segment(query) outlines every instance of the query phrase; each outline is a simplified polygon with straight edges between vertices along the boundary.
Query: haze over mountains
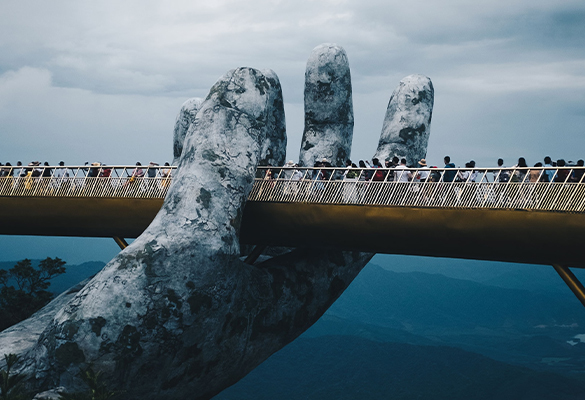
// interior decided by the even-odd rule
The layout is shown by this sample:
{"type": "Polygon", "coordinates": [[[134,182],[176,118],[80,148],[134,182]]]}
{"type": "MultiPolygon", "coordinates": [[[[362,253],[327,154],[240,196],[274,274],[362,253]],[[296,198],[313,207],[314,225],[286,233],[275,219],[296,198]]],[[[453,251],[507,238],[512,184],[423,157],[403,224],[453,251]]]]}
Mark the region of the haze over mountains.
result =
{"type": "MultiPolygon", "coordinates": [[[[360,274],[340,298],[317,323],[298,339],[269,359],[240,382],[221,393],[215,399],[296,399],[300,398],[331,399],[382,398],[405,399],[419,398],[478,399],[581,399],[585,390],[585,344],[574,338],[585,332],[585,310],[551,267],[400,256],[377,256],[360,274]]],[[[99,270],[104,263],[91,262],[68,267],[67,273],[54,281],[50,290],[59,292],[99,270]]],[[[0,268],[11,267],[14,263],[3,263],[0,268]]]]}

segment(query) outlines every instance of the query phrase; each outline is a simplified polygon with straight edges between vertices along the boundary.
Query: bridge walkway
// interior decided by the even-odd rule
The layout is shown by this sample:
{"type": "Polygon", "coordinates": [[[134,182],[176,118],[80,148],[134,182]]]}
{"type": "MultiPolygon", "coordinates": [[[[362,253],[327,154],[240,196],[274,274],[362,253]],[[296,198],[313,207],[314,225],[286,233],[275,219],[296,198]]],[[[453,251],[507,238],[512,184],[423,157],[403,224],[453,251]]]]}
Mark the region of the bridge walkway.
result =
{"type": "MultiPolygon", "coordinates": [[[[568,267],[585,268],[582,246],[585,238],[585,167],[548,168],[399,169],[356,169],[354,175],[342,168],[287,168],[259,167],[244,210],[240,236],[242,244],[285,246],[308,246],[383,253],[475,259],[553,265],[565,279],[575,283],[568,267]],[[553,179],[543,179],[549,173],[553,179]]],[[[0,177],[0,234],[66,236],[115,237],[122,246],[124,238],[138,237],[157,213],[172,182],[174,167],[143,168],[139,177],[134,166],[98,167],[76,166],[72,167],[49,167],[51,174],[40,168],[35,177],[31,171],[2,170],[5,176],[0,177]]],[[[577,287],[585,303],[585,289],[577,287]]]]}

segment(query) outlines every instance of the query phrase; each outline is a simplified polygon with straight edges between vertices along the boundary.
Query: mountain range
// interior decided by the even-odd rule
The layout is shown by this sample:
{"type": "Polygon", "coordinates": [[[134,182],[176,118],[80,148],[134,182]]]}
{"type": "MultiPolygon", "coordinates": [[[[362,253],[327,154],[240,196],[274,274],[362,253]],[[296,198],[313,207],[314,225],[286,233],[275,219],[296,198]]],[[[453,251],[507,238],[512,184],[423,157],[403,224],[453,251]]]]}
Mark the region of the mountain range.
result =
{"type": "MultiPolygon", "coordinates": [[[[577,337],[585,332],[585,309],[550,267],[399,256],[376,256],[321,319],[299,338],[271,357],[241,381],[218,395],[214,399],[361,399],[381,398],[402,399],[428,398],[441,399],[581,399],[585,391],[585,345],[577,337]]],[[[103,267],[104,262],[90,262],[68,267],[66,274],[55,278],[50,289],[57,293],[94,274],[103,267]]],[[[2,262],[0,268],[8,268],[15,264],[2,262]]]]}

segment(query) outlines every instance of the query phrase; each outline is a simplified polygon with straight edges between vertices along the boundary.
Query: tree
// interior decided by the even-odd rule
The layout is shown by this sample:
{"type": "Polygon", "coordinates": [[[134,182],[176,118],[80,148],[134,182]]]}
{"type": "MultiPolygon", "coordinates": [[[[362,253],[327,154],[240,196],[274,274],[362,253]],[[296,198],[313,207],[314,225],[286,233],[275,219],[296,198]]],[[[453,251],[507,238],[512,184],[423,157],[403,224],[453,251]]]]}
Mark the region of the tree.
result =
{"type": "Polygon", "coordinates": [[[14,354],[5,354],[4,357],[6,365],[6,369],[0,370],[0,400],[25,400],[26,398],[22,391],[20,384],[20,382],[24,377],[23,375],[10,373],[12,368],[18,361],[19,357],[14,354]]]}
{"type": "Polygon", "coordinates": [[[26,259],[17,262],[15,266],[9,270],[0,270],[0,331],[1,331],[27,318],[52,300],[53,294],[45,289],[49,288],[51,279],[65,272],[65,262],[58,258],[53,259],[49,257],[39,262],[38,266],[34,267],[30,259],[26,259]]]}

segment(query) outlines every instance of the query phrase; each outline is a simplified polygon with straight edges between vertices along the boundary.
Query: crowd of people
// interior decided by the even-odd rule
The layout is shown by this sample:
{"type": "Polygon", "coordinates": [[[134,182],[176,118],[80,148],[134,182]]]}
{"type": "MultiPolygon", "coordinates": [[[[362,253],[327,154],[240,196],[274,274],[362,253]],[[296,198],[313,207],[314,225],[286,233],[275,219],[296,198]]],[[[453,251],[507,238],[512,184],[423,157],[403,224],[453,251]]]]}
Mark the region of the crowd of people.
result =
{"type": "MultiPolygon", "coordinates": [[[[53,167],[46,161],[42,164],[38,161],[33,161],[25,166],[19,160],[14,167],[9,161],[5,164],[0,163],[0,177],[54,177],[58,178],[77,177],[88,177],[92,178],[99,177],[106,178],[111,176],[112,171],[112,167],[100,162],[90,163],[86,161],[83,167],[77,169],[78,173],[65,166],[64,161],[60,161],[57,167],[53,167]]],[[[165,178],[171,176],[171,168],[169,163],[165,162],[163,167],[160,167],[158,163],[152,162],[143,167],[141,163],[137,162],[130,175],[128,176],[138,178],[146,176],[150,178],[161,177],[165,178]]]]}
{"type": "MultiPolygon", "coordinates": [[[[268,169],[265,178],[283,178],[293,180],[307,179],[318,180],[338,179],[364,181],[425,182],[475,182],[479,174],[474,160],[465,163],[463,168],[457,168],[448,156],[444,156],[444,167],[428,166],[426,159],[419,160],[416,165],[407,165],[407,159],[394,157],[383,164],[376,157],[369,161],[360,160],[357,165],[348,159],[343,169],[334,167],[326,158],[316,161],[309,176],[292,160],[287,162],[279,172],[279,176],[275,176],[276,170],[268,169]]],[[[497,168],[492,170],[493,182],[571,182],[582,183],[585,171],[584,160],[580,159],[576,163],[562,159],[553,162],[550,156],[545,156],[543,162],[537,162],[532,169],[528,167],[525,157],[520,157],[515,165],[511,167],[506,167],[502,158],[497,160],[497,168]]],[[[482,173],[491,169],[481,168],[482,173]]]]}
{"type": "Polygon", "coordinates": [[[91,163],[87,162],[82,166],[75,168],[71,168],[65,165],[64,161],[60,161],[57,166],[52,166],[47,162],[32,161],[25,166],[19,160],[14,167],[9,161],[5,164],[0,163],[0,178],[11,178],[13,188],[26,190],[37,189],[54,191],[63,187],[77,189],[90,185],[102,184],[110,180],[112,186],[120,187],[137,186],[143,191],[153,188],[158,184],[161,189],[169,188],[172,168],[167,161],[160,167],[158,163],[152,162],[144,166],[138,161],[133,168],[116,168],[100,162],[91,163]]]}
{"type": "MultiPolygon", "coordinates": [[[[299,169],[299,165],[291,160],[285,164],[276,177],[275,173],[276,169],[268,169],[265,178],[283,178],[291,180],[311,179],[316,180],[326,180],[335,179],[363,181],[426,182],[475,182],[478,174],[474,160],[466,162],[464,169],[458,169],[448,156],[444,156],[444,167],[428,166],[425,159],[419,160],[416,165],[408,165],[405,158],[394,157],[382,163],[377,157],[369,161],[359,160],[358,165],[348,159],[343,169],[335,168],[326,157],[315,162],[309,176],[306,170],[299,169]]],[[[513,167],[505,167],[503,158],[497,160],[497,169],[493,169],[493,182],[582,182],[585,171],[584,160],[580,159],[576,163],[559,159],[555,162],[547,155],[542,161],[534,164],[535,169],[529,168],[524,157],[520,157],[513,167]]],[[[112,168],[100,162],[86,163],[81,167],[74,171],[65,166],[64,162],[60,161],[57,167],[51,167],[48,162],[34,161],[25,166],[19,160],[14,167],[9,161],[4,165],[0,162],[0,177],[41,178],[109,178],[112,174],[112,168]]],[[[144,166],[138,161],[133,169],[124,169],[129,184],[142,178],[170,178],[172,169],[167,161],[161,168],[158,163],[152,162],[144,166]]]]}

